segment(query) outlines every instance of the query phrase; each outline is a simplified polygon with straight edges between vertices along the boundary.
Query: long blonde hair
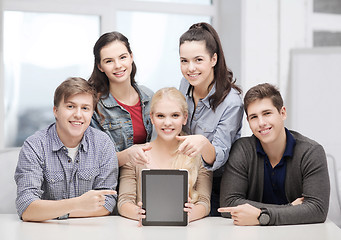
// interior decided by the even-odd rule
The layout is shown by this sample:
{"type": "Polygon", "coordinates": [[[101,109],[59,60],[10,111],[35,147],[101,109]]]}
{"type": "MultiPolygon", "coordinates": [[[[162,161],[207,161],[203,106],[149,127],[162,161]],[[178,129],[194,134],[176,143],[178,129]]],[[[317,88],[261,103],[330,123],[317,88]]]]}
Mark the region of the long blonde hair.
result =
{"type": "MultiPolygon", "coordinates": [[[[198,193],[194,189],[195,184],[197,180],[199,170],[201,166],[201,156],[189,157],[183,154],[178,153],[173,161],[172,166],[173,169],[185,169],[188,171],[189,195],[193,203],[197,202],[198,198],[198,193]]],[[[182,112],[184,116],[188,116],[188,108],[186,100],[182,93],[174,87],[166,87],[168,88],[163,88],[157,91],[154,95],[151,102],[151,114],[153,114],[156,105],[162,98],[167,98],[178,103],[182,112]]],[[[183,132],[179,135],[185,135],[183,132]]],[[[180,141],[179,144],[180,146],[180,141]]]]}
{"type": "Polygon", "coordinates": [[[173,169],[186,169],[188,172],[189,195],[191,199],[191,202],[196,203],[199,197],[197,192],[194,188],[195,184],[197,180],[198,174],[200,167],[201,163],[201,159],[200,155],[198,155],[194,157],[191,157],[178,153],[172,164],[173,169]]]}

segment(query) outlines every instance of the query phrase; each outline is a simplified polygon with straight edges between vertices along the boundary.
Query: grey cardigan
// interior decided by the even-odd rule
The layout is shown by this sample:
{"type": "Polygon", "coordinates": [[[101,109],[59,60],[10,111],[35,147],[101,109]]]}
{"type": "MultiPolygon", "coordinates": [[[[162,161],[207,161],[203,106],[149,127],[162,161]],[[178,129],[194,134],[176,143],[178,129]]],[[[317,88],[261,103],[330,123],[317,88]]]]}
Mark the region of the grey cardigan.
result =
{"type": "MultiPolygon", "coordinates": [[[[287,199],[290,203],[298,198],[303,196],[304,200],[302,204],[294,206],[290,204],[285,205],[261,204],[263,193],[264,165],[264,157],[256,152],[256,138],[254,135],[250,137],[243,137],[236,141],[232,147],[228,161],[225,168],[221,183],[221,188],[220,203],[221,207],[235,206],[247,203],[258,208],[265,207],[269,210],[270,216],[270,225],[300,224],[325,222],[327,216],[329,204],[330,188],[326,157],[323,147],[316,142],[294,131],[290,131],[296,141],[294,149],[293,157],[286,158],[287,163],[287,167],[285,183],[285,190],[287,199]]],[[[222,213],[223,217],[230,217],[230,213],[222,213]]]]}

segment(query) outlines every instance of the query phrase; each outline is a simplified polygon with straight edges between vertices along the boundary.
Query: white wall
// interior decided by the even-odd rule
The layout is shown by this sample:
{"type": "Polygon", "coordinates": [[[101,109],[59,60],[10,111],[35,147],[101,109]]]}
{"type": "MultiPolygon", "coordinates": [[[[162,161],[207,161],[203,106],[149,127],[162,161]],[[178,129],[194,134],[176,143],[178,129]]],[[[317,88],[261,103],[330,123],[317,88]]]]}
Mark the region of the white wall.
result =
{"type": "MultiPolygon", "coordinates": [[[[310,14],[310,4],[312,0],[242,0],[238,1],[232,0],[219,1],[219,12],[221,20],[218,25],[218,30],[220,34],[228,65],[233,71],[237,79],[237,83],[242,86],[244,95],[248,89],[257,84],[267,82],[271,83],[279,87],[285,101],[290,98],[290,93],[287,91],[288,87],[289,74],[290,52],[293,48],[309,47],[308,35],[310,36],[308,21],[310,14]]],[[[251,132],[245,119],[242,135],[250,135],[251,132]]]]}
{"type": "MultiPolygon", "coordinates": [[[[2,107],[1,106],[4,106],[4,98],[1,96],[4,96],[4,92],[3,94],[4,88],[4,84],[3,77],[4,79],[3,71],[4,73],[3,58],[3,26],[3,0],[0,0],[0,44],[0,96],[0,117],[3,116],[4,116],[4,108],[2,107]]],[[[2,124],[0,124],[0,150],[4,144],[4,140],[2,136],[4,136],[4,125],[2,124]]],[[[3,119],[0,119],[0,121],[4,122],[3,121],[3,119]]]]}
{"type": "Polygon", "coordinates": [[[220,21],[217,24],[216,29],[219,34],[225,55],[226,62],[228,67],[233,71],[234,75],[237,80],[237,85],[242,85],[243,73],[242,64],[244,56],[243,42],[244,16],[243,5],[245,1],[243,0],[239,1],[231,0],[226,0],[218,2],[218,12],[220,21]]]}
{"type": "Polygon", "coordinates": [[[289,110],[289,127],[315,140],[324,146],[326,153],[332,155],[337,161],[341,163],[341,154],[339,150],[341,145],[340,131],[339,129],[341,114],[341,100],[338,98],[341,87],[341,83],[340,79],[341,73],[341,48],[325,48],[303,49],[297,49],[292,52],[291,74],[292,78],[290,89],[292,95],[292,99],[289,110]]]}

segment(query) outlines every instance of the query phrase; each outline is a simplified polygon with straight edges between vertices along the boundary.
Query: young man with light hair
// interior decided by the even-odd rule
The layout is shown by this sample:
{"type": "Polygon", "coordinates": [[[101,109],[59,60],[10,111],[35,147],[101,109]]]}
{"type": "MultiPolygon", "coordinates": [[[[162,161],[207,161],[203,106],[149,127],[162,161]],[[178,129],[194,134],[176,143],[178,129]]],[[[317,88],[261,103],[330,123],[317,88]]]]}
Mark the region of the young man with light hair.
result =
{"type": "Polygon", "coordinates": [[[115,189],[117,184],[118,170],[118,164],[114,144],[106,134],[89,126],[94,109],[97,103],[97,93],[86,80],[79,78],[70,78],[59,85],[55,92],[53,111],[56,121],[45,129],[37,132],[33,135],[27,138],[22,147],[15,173],[15,179],[17,186],[17,193],[16,206],[19,217],[25,221],[42,221],[52,219],[64,219],[70,217],[91,217],[108,215],[113,211],[117,198],[115,189]]]}

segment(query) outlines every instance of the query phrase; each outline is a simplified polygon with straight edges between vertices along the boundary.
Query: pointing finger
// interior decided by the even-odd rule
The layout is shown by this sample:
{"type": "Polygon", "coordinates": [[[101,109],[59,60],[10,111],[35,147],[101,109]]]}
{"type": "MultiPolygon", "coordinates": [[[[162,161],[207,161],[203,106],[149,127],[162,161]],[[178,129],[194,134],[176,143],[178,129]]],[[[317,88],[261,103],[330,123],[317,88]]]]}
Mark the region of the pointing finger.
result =
{"type": "Polygon", "coordinates": [[[177,140],[182,141],[186,139],[188,137],[186,136],[176,136],[176,138],[177,140]]]}
{"type": "Polygon", "coordinates": [[[152,149],[152,146],[148,143],[146,144],[144,144],[146,145],[142,147],[142,150],[145,151],[143,152],[148,151],[152,149]]]}
{"type": "Polygon", "coordinates": [[[234,210],[230,207],[226,207],[222,208],[218,208],[218,210],[216,211],[221,212],[231,212],[234,210]]]}

